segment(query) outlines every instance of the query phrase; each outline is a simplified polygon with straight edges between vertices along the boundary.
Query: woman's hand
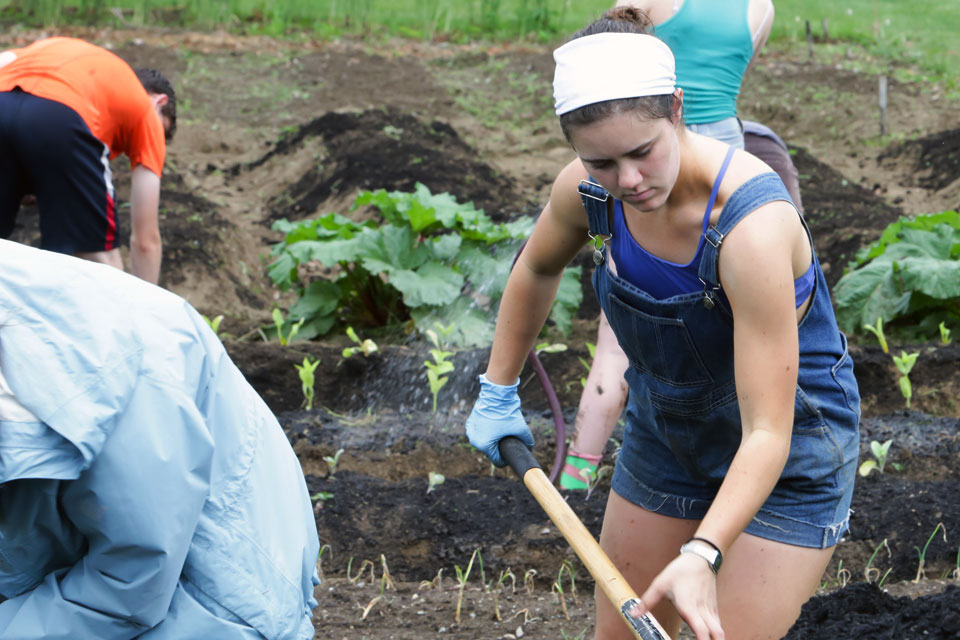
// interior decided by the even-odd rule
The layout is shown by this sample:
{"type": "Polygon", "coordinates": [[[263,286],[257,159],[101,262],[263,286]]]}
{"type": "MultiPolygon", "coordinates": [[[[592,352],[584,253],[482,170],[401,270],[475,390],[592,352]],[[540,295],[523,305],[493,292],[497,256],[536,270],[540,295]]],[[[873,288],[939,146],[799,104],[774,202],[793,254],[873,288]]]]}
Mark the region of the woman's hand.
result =
{"type": "Polygon", "coordinates": [[[725,636],[721,626],[718,611],[716,577],[707,561],[694,553],[682,553],[665,567],[641,596],[641,608],[634,615],[642,615],[648,612],[665,597],[671,601],[679,614],[692,630],[698,640],[724,640],[725,636]]]}

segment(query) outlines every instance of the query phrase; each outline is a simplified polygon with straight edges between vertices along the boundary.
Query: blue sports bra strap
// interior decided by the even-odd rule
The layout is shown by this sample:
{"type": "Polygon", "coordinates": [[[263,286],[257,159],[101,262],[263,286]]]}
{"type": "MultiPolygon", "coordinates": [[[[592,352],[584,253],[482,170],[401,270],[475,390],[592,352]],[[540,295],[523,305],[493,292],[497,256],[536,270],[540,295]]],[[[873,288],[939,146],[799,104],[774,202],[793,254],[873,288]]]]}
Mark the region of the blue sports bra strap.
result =
{"type": "Polygon", "coordinates": [[[709,227],[705,233],[704,249],[699,268],[699,277],[707,289],[715,289],[719,287],[718,268],[719,252],[724,236],[728,233],[747,215],[761,206],[773,201],[782,200],[792,203],[789,195],[777,173],[769,172],[753,177],[738,188],[725,203],[717,224],[709,227]]]}
{"type": "Polygon", "coordinates": [[[592,236],[598,235],[611,236],[608,208],[609,195],[607,191],[590,177],[590,180],[581,180],[578,186],[578,191],[588,218],[589,229],[592,236]]]}

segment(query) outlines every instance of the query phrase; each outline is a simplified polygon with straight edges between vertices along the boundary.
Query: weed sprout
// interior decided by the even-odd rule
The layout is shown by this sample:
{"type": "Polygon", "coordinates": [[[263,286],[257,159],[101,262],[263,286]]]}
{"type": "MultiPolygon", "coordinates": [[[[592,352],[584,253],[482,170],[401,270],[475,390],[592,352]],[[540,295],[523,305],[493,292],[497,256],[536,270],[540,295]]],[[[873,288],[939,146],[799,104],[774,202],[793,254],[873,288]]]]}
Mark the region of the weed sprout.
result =
{"type": "Polygon", "coordinates": [[[499,594],[505,581],[509,578],[512,582],[513,591],[515,594],[516,588],[515,590],[516,577],[509,568],[508,569],[501,571],[493,592],[494,602],[494,611],[495,617],[498,622],[502,621],[501,613],[499,607],[499,594]]]}
{"type": "Polygon", "coordinates": [[[324,578],[322,567],[322,561],[323,555],[325,551],[329,551],[331,558],[333,554],[332,547],[328,544],[323,544],[318,553],[317,561],[316,565],[319,577],[322,582],[324,578]]]}
{"type": "Polygon", "coordinates": [[[526,591],[528,595],[532,595],[534,588],[534,579],[538,572],[534,569],[528,569],[524,575],[523,584],[526,591]]]}
{"type": "Polygon", "coordinates": [[[355,584],[361,579],[366,568],[369,567],[371,576],[371,583],[375,581],[375,566],[373,562],[368,559],[364,559],[356,575],[351,577],[351,567],[354,558],[352,556],[348,559],[347,574],[348,581],[352,584],[355,584]]]}
{"type": "Polygon", "coordinates": [[[433,588],[438,590],[442,590],[442,578],[443,568],[440,568],[437,573],[433,579],[429,581],[425,580],[421,581],[418,588],[420,590],[427,588],[433,588]]]}
{"type": "MultiPolygon", "coordinates": [[[[596,345],[595,344],[588,342],[586,344],[591,361],[595,358],[596,345]]],[[[589,373],[592,364],[582,357],[578,357],[579,362],[584,366],[588,373],[589,373]]],[[[587,385],[586,380],[587,380],[586,376],[580,378],[581,386],[585,389],[587,385]]]]}
{"type": "Polygon", "coordinates": [[[917,583],[925,577],[925,559],[928,548],[933,539],[936,535],[938,531],[942,530],[944,542],[947,542],[945,526],[940,521],[934,529],[921,551],[920,547],[914,546],[918,553],[919,559],[917,574],[913,582],[917,583]]]}
{"type": "Polygon", "coordinates": [[[304,399],[303,405],[307,411],[312,410],[315,391],[315,371],[320,361],[318,359],[311,362],[308,356],[305,356],[302,364],[296,364],[294,365],[298,372],[301,382],[301,386],[304,399]]]}

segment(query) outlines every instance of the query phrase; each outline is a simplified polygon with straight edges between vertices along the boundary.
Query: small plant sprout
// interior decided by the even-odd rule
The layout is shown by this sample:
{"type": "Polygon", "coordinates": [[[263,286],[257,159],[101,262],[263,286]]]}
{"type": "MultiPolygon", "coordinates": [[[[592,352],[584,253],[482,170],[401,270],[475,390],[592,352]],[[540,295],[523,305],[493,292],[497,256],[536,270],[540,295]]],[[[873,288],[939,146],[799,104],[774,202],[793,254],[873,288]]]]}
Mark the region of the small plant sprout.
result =
{"type": "Polygon", "coordinates": [[[919,353],[917,352],[909,354],[902,350],[901,356],[893,356],[893,360],[898,370],[901,374],[899,381],[900,390],[906,402],[906,407],[909,409],[911,405],[912,391],[912,387],[909,378],[909,374],[917,360],[919,353]]]}
{"type": "Polygon", "coordinates": [[[363,560],[356,575],[351,577],[351,568],[353,560],[352,556],[348,559],[347,574],[348,581],[352,584],[357,583],[362,577],[365,571],[369,566],[371,578],[371,583],[375,582],[375,564],[371,561],[367,559],[363,560]]]}
{"type": "Polygon", "coordinates": [[[479,549],[477,549],[473,553],[465,570],[463,570],[457,565],[454,566],[457,576],[457,580],[459,584],[458,598],[456,607],[455,618],[456,623],[460,625],[462,601],[468,578],[479,549]]]}
{"type": "Polygon", "coordinates": [[[880,570],[872,566],[874,560],[881,548],[886,548],[888,559],[892,554],[888,545],[888,540],[884,539],[874,550],[869,559],[864,572],[865,582],[872,583],[874,579],[878,579],[877,586],[880,588],[887,577],[893,568],[888,569],[881,577],[880,570]]]}
{"type": "MultiPolygon", "coordinates": [[[[591,361],[594,359],[596,350],[596,345],[587,341],[586,345],[591,361]]],[[[582,357],[578,357],[579,362],[584,366],[588,373],[589,373],[592,364],[582,357]]],[[[580,381],[582,388],[586,388],[587,384],[587,377],[585,376],[580,378],[580,381]]]]}
{"type": "Polygon", "coordinates": [[[329,476],[333,477],[336,472],[340,458],[344,451],[341,447],[333,456],[323,456],[323,460],[327,463],[329,471],[329,476]]]}
{"type": "Polygon", "coordinates": [[[525,589],[528,595],[532,595],[534,588],[534,579],[538,572],[534,569],[529,569],[524,573],[523,584],[525,589]]]}
{"type": "Polygon", "coordinates": [[[956,567],[951,574],[951,578],[955,580],[960,580],[960,547],[958,547],[957,557],[956,562],[956,567]]]}
{"type": "Polygon", "coordinates": [[[345,347],[342,352],[342,357],[346,359],[351,357],[359,353],[367,357],[379,351],[378,345],[372,339],[365,339],[361,341],[353,328],[348,326],[346,330],[346,334],[357,346],[345,347]]]}
{"type": "Polygon", "coordinates": [[[427,492],[428,494],[435,490],[437,487],[445,482],[445,476],[439,472],[429,471],[428,474],[428,485],[427,492]]]}
{"type": "Polygon", "coordinates": [[[284,328],[287,324],[280,309],[274,308],[272,315],[274,322],[277,336],[281,346],[287,346],[295,337],[304,323],[306,318],[302,318],[295,323],[291,324],[289,329],[285,335],[284,328]]]}
{"type": "Polygon", "coordinates": [[[427,369],[427,374],[430,390],[433,397],[432,409],[435,414],[437,410],[437,400],[439,392],[448,380],[448,374],[454,371],[455,367],[453,363],[448,360],[454,353],[446,350],[437,333],[429,329],[425,332],[434,346],[429,352],[434,362],[424,361],[424,365],[427,369]]]}
{"type": "Polygon", "coordinates": [[[332,548],[329,544],[324,544],[319,551],[316,565],[319,577],[322,583],[324,576],[322,566],[322,559],[325,551],[328,551],[331,556],[333,555],[332,548]]]}
{"type": "Polygon", "coordinates": [[[939,323],[938,327],[940,335],[941,344],[946,345],[950,344],[953,340],[950,338],[951,330],[945,326],[945,320],[939,323]]]}
{"type": "MultiPolygon", "coordinates": [[[[205,315],[201,315],[214,334],[219,336],[219,328],[224,316],[222,315],[218,315],[212,319],[205,315]]],[[[941,333],[942,335],[942,328],[941,333]]]]}
{"type": "Polygon", "coordinates": [[[324,502],[333,498],[334,494],[331,492],[321,491],[311,495],[311,500],[315,502],[317,501],[324,502]]]}
{"type": "Polygon", "coordinates": [[[425,580],[421,581],[418,588],[419,590],[432,588],[438,590],[442,590],[442,580],[443,568],[440,568],[435,576],[432,580],[425,580]]]}
{"type": "Polygon", "coordinates": [[[589,499],[593,492],[599,484],[602,479],[613,472],[613,467],[604,464],[595,471],[588,468],[581,469],[581,476],[586,477],[587,489],[585,501],[589,499]]]}
{"type": "Polygon", "coordinates": [[[394,584],[386,562],[385,555],[381,554],[380,556],[382,572],[381,581],[381,587],[380,596],[384,595],[385,590],[389,588],[396,591],[396,588],[394,584]]]}
{"type": "Polygon", "coordinates": [[[567,350],[567,345],[563,343],[551,343],[543,342],[535,346],[535,352],[538,356],[542,353],[550,354],[563,352],[567,350]]]}
{"type": "Polygon", "coordinates": [[[864,324],[863,328],[869,331],[875,335],[882,349],[885,354],[889,353],[889,348],[883,329],[883,320],[882,316],[878,316],[877,320],[875,325],[864,324]]]}
{"type": "Polygon", "coordinates": [[[306,410],[312,410],[315,392],[315,371],[320,361],[318,359],[311,362],[309,357],[305,356],[302,364],[294,364],[301,381],[301,387],[304,398],[303,405],[306,410]]]}
{"type": "Polygon", "coordinates": [[[499,595],[504,583],[508,578],[512,581],[513,593],[515,592],[516,577],[509,568],[508,569],[501,571],[493,591],[494,605],[494,611],[495,617],[498,622],[502,621],[501,613],[499,607],[499,595]]]}
{"type": "Polygon", "coordinates": [[[918,553],[919,559],[917,574],[913,582],[916,583],[925,578],[925,560],[927,551],[930,544],[938,532],[942,530],[944,542],[947,542],[946,531],[945,527],[941,521],[934,529],[921,551],[920,547],[914,546],[918,553]]]}
{"type": "Polygon", "coordinates": [[[559,600],[565,617],[568,621],[570,618],[566,605],[562,579],[565,571],[569,574],[571,589],[575,605],[577,602],[577,598],[573,570],[569,561],[564,561],[560,568],[555,582],[552,586],[552,590],[558,594],[559,600]]]}
{"type": "MultiPolygon", "coordinates": [[[[875,440],[870,443],[871,452],[874,457],[863,462],[859,469],[859,473],[862,477],[866,477],[875,469],[880,473],[884,472],[888,457],[889,451],[893,441],[892,438],[882,443],[875,440]]],[[[898,471],[902,470],[902,465],[890,462],[892,467],[898,471]]]]}
{"type": "Polygon", "coordinates": [[[378,595],[372,599],[365,607],[361,605],[357,601],[356,606],[362,610],[361,620],[364,620],[368,615],[372,609],[375,604],[381,600],[384,596],[378,595]]]}

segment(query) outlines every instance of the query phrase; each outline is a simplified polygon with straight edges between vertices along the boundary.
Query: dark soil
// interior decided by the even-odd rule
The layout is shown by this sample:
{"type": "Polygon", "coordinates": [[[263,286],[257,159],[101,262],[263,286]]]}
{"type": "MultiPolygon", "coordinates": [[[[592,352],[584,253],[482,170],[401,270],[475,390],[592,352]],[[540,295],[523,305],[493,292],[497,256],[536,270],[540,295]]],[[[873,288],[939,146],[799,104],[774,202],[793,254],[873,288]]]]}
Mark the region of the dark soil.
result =
{"type": "Polygon", "coordinates": [[[914,171],[911,183],[916,186],[936,190],[943,189],[960,179],[960,128],[948,131],[935,133],[916,140],[906,142],[885,151],[879,158],[880,162],[899,160],[904,157],[909,158],[912,163],[914,171]]]}

